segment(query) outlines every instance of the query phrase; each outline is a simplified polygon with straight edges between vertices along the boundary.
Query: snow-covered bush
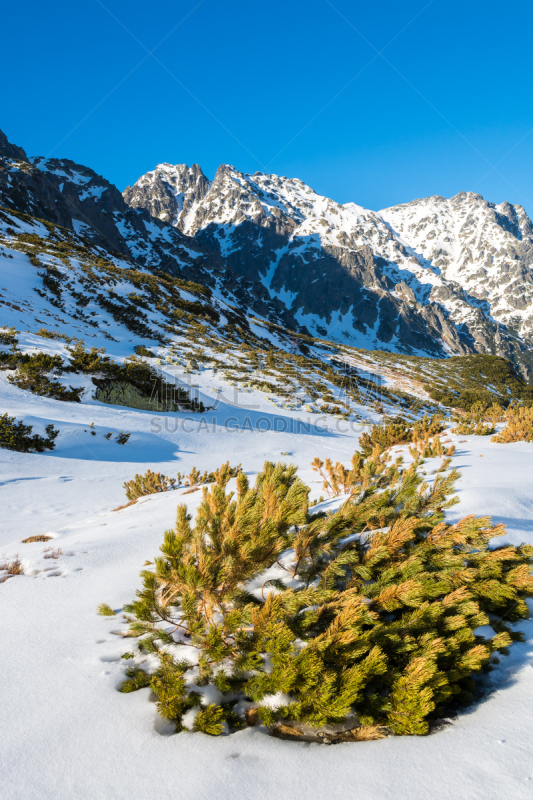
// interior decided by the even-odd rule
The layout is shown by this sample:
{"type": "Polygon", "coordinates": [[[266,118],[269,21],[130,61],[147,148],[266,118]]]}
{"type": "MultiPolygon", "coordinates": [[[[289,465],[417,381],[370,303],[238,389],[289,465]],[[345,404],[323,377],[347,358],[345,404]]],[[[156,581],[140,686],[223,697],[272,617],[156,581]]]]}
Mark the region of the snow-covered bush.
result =
{"type": "Polygon", "coordinates": [[[175,528],[168,531],[153,569],[142,571],[143,587],[126,611],[131,615],[131,635],[139,637],[136,662],[128,671],[122,692],[150,686],[158,698],[158,713],[175,723],[178,731],[186,727],[214,734],[242,727],[252,714],[258,717],[277,735],[298,737],[328,725],[342,725],[344,739],[378,738],[387,734],[426,734],[431,719],[473,700],[473,674],[489,668],[492,655],[522,637],[511,624],[529,616],[525,598],[533,596],[533,546],[490,546],[490,540],[505,531],[487,518],[468,517],[453,525],[444,523],[444,510],[457,501],[451,496],[457,472],[437,476],[430,489],[413,467],[403,470],[398,462],[360,485],[334,514],[309,514],[308,489],[297,476],[295,467],[267,462],[252,488],[243,473],[238,476],[236,497],[219,485],[206,489],[193,526],[185,505],[179,505],[175,528]],[[146,653],[157,659],[158,667],[151,673],[143,661],[146,653]],[[478,627],[492,625],[493,635],[480,635],[478,627]],[[194,664],[183,655],[198,652],[194,664]]]}

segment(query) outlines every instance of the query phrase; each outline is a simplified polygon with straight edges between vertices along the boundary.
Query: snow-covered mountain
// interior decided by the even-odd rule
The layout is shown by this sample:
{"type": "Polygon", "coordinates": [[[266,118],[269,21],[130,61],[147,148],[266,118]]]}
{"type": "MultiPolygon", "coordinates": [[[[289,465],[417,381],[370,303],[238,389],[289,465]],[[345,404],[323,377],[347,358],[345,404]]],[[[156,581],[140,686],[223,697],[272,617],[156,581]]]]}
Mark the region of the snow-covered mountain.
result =
{"type": "Polygon", "coordinates": [[[530,309],[533,292],[533,226],[522,207],[504,203],[497,206],[472,193],[462,193],[448,200],[437,196],[375,212],[352,203],[340,204],[318,194],[300,180],[259,173],[247,175],[223,164],[210,182],[199,166],[161,164],[122,193],[92,170],[64,159],[31,158],[0,133],[0,204],[68,228],[104,251],[118,254],[142,269],[159,270],[209,287],[217,298],[235,307],[242,315],[252,315],[312,336],[367,349],[441,357],[478,352],[505,356],[527,377],[533,365],[533,318],[530,309]]]}
{"type": "Polygon", "coordinates": [[[16,210],[61,226],[83,237],[90,246],[96,246],[106,252],[125,258],[142,269],[161,270],[177,277],[207,285],[212,292],[224,302],[228,302],[243,314],[249,313],[292,328],[298,328],[296,321],[280,302],[272,300],[266,288],[259,282],[253,285],[213,258],[207,266],[201,246],[178,229],[150,215],[146,210],[129,207],[116,187],[92,170],[66,159],[28,158],[23,149],[11,144],[0,130],[0,206],[16,210]]]}
{"type": "Polygon", "coordinates": [[[398,236],[446,280],[459,283],[469,296],[479,301],[493,318],[526,339],[533,334],[533,226],[523,207],[505,202],[497,205],[488,202],[479,195],[471,192],[462,192],[449,199],[437,196],[382,210],[379,215],[396,231],[398,236]]]}
{"type": "Polygon", "coordinates": [[[221,259],[235,272],[254,282],[260,282],[293,313],[295,320],[315,335],[364,347],[433,354],[487,352],[503,355],[518,364],[526,375],[532,365],[533,318],[529,310],[533,288],[533,226],[522,207],[504,203],[497,206],[472,193],[462,193],[448,200],[436,196],[376,212],[351,203],[341,204],[319,195],[299,180],[259,173],[247,175],[226,164],[220,167],[211,183],[197,166],[161,164],[123,192],[127,204],[173,224],[201,247],[206,259],[221,259]]]}

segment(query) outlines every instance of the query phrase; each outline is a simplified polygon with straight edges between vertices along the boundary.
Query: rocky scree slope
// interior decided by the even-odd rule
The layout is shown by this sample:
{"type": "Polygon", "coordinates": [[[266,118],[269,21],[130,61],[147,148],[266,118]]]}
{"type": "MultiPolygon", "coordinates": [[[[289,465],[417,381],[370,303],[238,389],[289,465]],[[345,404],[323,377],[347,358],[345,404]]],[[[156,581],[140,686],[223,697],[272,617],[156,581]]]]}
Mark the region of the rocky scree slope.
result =
{"type": "Polygon", "coordinates": [[[221,165],[211,183],[197,166],[161,164],[123,192],[129,206],[147,211],[155,218],[167,221],[201,247],[204,265],[218,263],[251,281],[262,284],[292,312],[296,321],[314,335],[362,347],[440,356],[477,352],[497,354],[509,359],[527,376],[533,363],[533,318],[528,312],[533,294],[533,273],[530,266],[533,249],[533,227],[523,208],[505,203],[495,206],[474,193],[461,193],[450,200],[437,197],[418,200],[377,213],[352,203],[339,204],[314,192],[300,180],[259,173],[246,175],[227,165],[221,165]]]}

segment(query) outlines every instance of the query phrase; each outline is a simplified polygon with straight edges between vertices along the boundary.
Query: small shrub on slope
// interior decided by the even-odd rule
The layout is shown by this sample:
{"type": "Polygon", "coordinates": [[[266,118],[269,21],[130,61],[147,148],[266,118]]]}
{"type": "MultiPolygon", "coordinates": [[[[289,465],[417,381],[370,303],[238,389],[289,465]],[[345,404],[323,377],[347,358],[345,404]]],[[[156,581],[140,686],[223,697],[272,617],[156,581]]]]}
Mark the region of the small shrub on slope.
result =
{"type": "Polygon", "coordinates": [[[102,603],[98,606],[97,610],[100,615],[105,616],[114,616],[117,614],[116,613],[108,604],[102,603]]]}
{"type": "Polygon", "coordinates": [[[72,372],[93,373],[104,373],[113,369],[114,365],[109,356],[102,356],[103,349],[94,347],[87,351],[82,340],[77,340],[75,344],[66,348],[69,354],[70,362],[66,370],[72,372]]]}
{"type": "Polygon", "coordinates": [[[242,470],[241,463],[233,468],[227,460],[219,469],[212,472],[204,471],[203,475],[194,465],[188,475],[177,474],[178,487],[185,486],[193,487],[208,483],[216,483],[222,486],[226,486],[230,479],[238,476],[242,470]]]}
{"type": "Polygon", "coordinates": [[[194,466],[188,476],[177,475],[177,479],[170,478],[161,473],[154,473],[149,468],[144,475],[136,474],[133,480],[127,481],[123,484],[128,501],[135,501],[140,497],[155,493],[165,492],[182,486],[182,479],[186,480],[185,485],[191,487],[206,483],[215,483],[220,486],[225,487],[231,478],[238,476],[241,471],[241,465],[233,467],[227,462],[210,474],[206,471],[202,474],[194,466]]]}
{"type": "Polygon", "coordinates": [[[356,451],[352,458],[351,468],[347,468],[340,462],[333,463],[328,457],[324,462],[317,456],[312,463],[312,468],[320,474],[324,481],[323,488],[329,497],[352,493],[359,490],[366,490],[372,485],[375,489],[388,484],[397,473],[398,466],[403,462],[400,457],[391,466],[386,451],[395,445],[414,442],[410,452],[416,462],[423,458],[454,454],[454,447],[445,449],[437,435],[445,429],[442,418],[438,416],[430,417],[426,416],[414,423],[409,423],[404,420],[388,421],[373,427],[370,433],[363,433],[360,439],[361,452],[356,451]]]}
{"type": "Polygon", "coordinates": [[[51,423],[45,428],[47,436],[43,437],[36,434],[32,434],[32,426],[26,425],[21,421],[17,422],[15,417],[9,417],[6,412],[0,418],[0,448],[3,448],[20,452],[41,452],[54,449],[55,445],[55,440],[59,433],[51,423]]]}
{"type": "Polygon", "coordinates": [[[388,485],[398,473],[398,469],[402,463],[402,457],[397,458],[393,464],[389,455],[376,446],[372,454],[366,458],[360,453],[356,451],[352,457],[351,468],[347,468],[340,462],[333,463],[328,457],[323,463],[317,456],[312,463],[312,468],[320,474],[324,481],[322,487],[329,497],[337,497],[348,493],[352,494],[371,489],[375,490],[388,485]]]}
{"type": "Polygon", "coordinates": [[[60,375],[63,371],[63,359],[58,355],[50,355],[40,352],[33,355],[23,353],[18,350],[14,349],[9,353],[4,352],[0,353],[1,369],[16,369],[14,375],[8,375],[8,381],[19,388],[30,391],[35,394],[60,400],[80,402],[83,389],[70,386],[68,390],[60,382],[51,379],[49,375],[60,375]]]}
{"type": "Polygon", "coordinates": [[[153,358],[157,357],[155,353],[144,345],[135,345],[134,348],[134,352],[139,356],[153,358]]]}
{"type": "Polygon", "coordinates": [[[0,344],[5,345],[9,345],[13,347],[16,347],[18,343],[16,336],[18,332],[14,327],[9,328],[5,327],[0,327],[0,344]]]}
{"type": "Polygon", "coordinates": [[[363,456],[369,456],[377,446],[382,450],[398,445],[409,443],[421,439],[427,439],[443,431],[445,427],[441,416],[437,415],[431,417],[425,416],[412,425],[401,418],[396,418],[373,427],[370,432],[364,432],[361,436],[359,442],[360,450],[363,456]]]}
{"type": "Polygon", "coordinates": [[[17,575],[21,575],[25,573],[22,564],[18,555],[10,559],[3,559],[0,563],[0,583],[3,583],[11,577],[17,575]]]}
{"type": "Polygon", "coordinates": [[[504,409],[498,404],[494,403],[488,407],[483,402],[475,404],[466,412],[460,417],[455,418],[457,425],[451,432],[460,435],[489,435],[493,434],[495,430],[494,425],[499,422],[504,418],[504,409]]]}
{"type": "Polygon", "coordinates": [[[67,342],[70,342],[72,338],[68,335],[54,330],[50,331],[44,328],[40,328],[37,332],[37,335],[43,338],[55,340],[63,340],[67,342]]]}
{"type": "Polygon", "coordinates": [[[174,488],[177,480],[169,478],[161,473],[154,473],[149,468],[144,475],[136,474],[134,479],[124,483],[127,499],[131,501],[150,494],[169,491],[174,488]]]}
{"type": "MultiPolygon", "coordinates": [[[[219,485],[205,490],[194,527],[185,505],[179,505],[175,527],[167,532],[153,570],[141,572],[144,586],[130,606],[132,636],[139,637],[139,651],[157,656],[159,667],[151,674],[137,664],[128,670],[122,692],[150,686],[158,698],[158,712],[182,729],[185,712],[201,707],[200,729],[215,734],[244,724],[235,703],[245,700],[254,703],[263,722],[275,732],[299,723],[314,728],[356,717],[352,739],[375,738],[387,731],[399,734],[425,734],[431,718],[473,699],[473,674],[488,668],[492,654],[521,639],[511,624],[529,616],[525,598],[533,596],[532,546],[489,548],[490,539],[503,533],[503,526],[492,526],[489,518],[468,517],[451,526],[444,523],[444,510],[456,501],[451,495],[457,473],[437,476],[431,488],[423,483],[415,468],[382,470],[377,481],[359,487],[335,514],[309,516],[307,487],[296,477],[296,468],[267,462],[252,489],[241,472],[236,497],[219,485]],[[215,686],[224,697],[220,703],[202,707],[203,687],[215,686]],[[198,667],[182,659],[182,644],[198,649],[198,667]],[[267,700],[273,693],[288,697],[284,704],[273,710],[267,700]],[[496,634],[487,638],[475,633],[477,627],[491,624],[496,634]]],[[[360,453],[360,473],[364,473],[365,457],[360,453]]]]}
{"type": "Polygon", "coordinates": [[[528,442],[533,441],[533,407],[527,407],[514,405],[508,408],[504,413],[506,424],[503,430],[492,437],[491,441],[501,443],[506,443],[522,441],[528,442]]]}

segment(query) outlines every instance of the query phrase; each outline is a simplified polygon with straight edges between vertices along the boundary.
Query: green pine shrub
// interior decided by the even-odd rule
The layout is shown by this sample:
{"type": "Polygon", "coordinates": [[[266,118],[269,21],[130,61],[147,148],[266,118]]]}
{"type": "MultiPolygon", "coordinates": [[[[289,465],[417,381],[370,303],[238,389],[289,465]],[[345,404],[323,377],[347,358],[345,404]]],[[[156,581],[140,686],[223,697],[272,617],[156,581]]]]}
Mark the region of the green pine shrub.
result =
{"type": "Polygon", "coordinates": [[[134,348],[134,352],[139,356],[153,358],[157,357],[155,353],[144,345],[136,345],[134,348]]]}
{"type": "Polygon", "coordinates": [[[297,723],[316,729],[328,723],[339,723],[356,716],[354,739],[377,738],[386,734],[426,734],[431,720],[473,701],[476,674],[488,670],[495,652],[506,653],[510,644],[523,638],[512,625],[530,615],[524,599],[533,596],[533,546],[490,546],[490,540],[505,533],[502,525],[492,526],[490,518],[467,517],[452,526],[444,522],[444,511],[457,501],[451,494],[459,474],[437,475],[431,487],[422,482],[415,465],[407,469],[376,448],[371,457],[355,454],[360,478],[349,499],[336,513],[310,515],[307,488],[297,476],[295,467],[267,462],[252,488],[243,472],[238,475],[236,497],[219,484],[205,489],[194,526],[185,506],[179,505],[175,527],[167,532],[153,568],[142,572],[143,587],[129,607],[131,635],[138,638],[138,652],[121,690],[127,692],[149,685],[157,697],[158,712],[182,730],[184,713],[196,708],[194,729],[216,734],[242,726],[245,720],[235,705],[243,699],[253,704],[261,720],[275,732],[297,723]],[[218,704],[202,705],[202,687],[214,685],[226,699],[218,704]],[[181,644],[198,649],[197,667],[181,657],[181,644]],[[280,693],[288,698],[283,705],[271,709],[268,697],[280,693]],[[148,653],[159,665],[152,673],[143,661],[148,653]],[[479,635],[475,629],[491,624],[493,636],[479,635]]]}
{"type": "Polygon", "coordinates": [[[230,466],[229,461],[223,464],[220,468],[212,472],[205,471],[202,474],[194,465],[188,475],[177,473],[178,487],[185,486],[194,487],[209,483],[216,483],[221,486],[226,486],[230,479],[238,476],[242,470],[241,463],[235,467],[230,466]]]}
{"type": "Polygon", "coordinates": [[[386,450],[376,446],[371,455],[365,456],[357,450],[352,457],[350,468],[345,467],[341,462],[334,463],[327,457],[323,463],[319,456],[315,458],[311,465],[314,471],[318,472],[324,481],[322,487],[326,492],[328,497],[338,497],[342,495],[364,492],[381,488],[388,485],[397,475],[403,461],[400,456],[391,464],[391,459],[386,450]]]}
{"type": "Polygon", "coordinates": [[[37,332],[37,335],[43,338],[51,339],[56,340],[63,340],[69,342],[73,339],[69,335],[61,333],[57,331],[50,331],[44,328],[40,328],[37,332]]]}
{"type": "Polygon", "coordinates": [[[484,424],[482,421],[472,421],[465,420],[458,422],[451,432],[458,435],[473,435],[484,436],[494,434],[495,430],[493,426],[484,424]]]}
{"type": "Polygon", "coordinates": [[[67,401],[81,402],[81,397],[84,387],[76,388],[70,385],[69,390],[58,381],[50,379],[49,375],[59,374],[63,373],[63,359],[57,355],[50,355],[40,352],[20,360],[16,368],[15,375],[8,375],[8,381],[19,388],[30,391],[35,394],[60,400],[67,401]]]}
{"type": "Polygon", "coordinates": [[[9,346],[16,347],[18,343],[17,335],[19,332],[13,326],[9,328],[3,325],[0,329],[0,344],[9,346]]]}
{"type": "Polygon", "coordinates": [[[504,415],[506,424],[502,431],[492,436],[491,441],[501,443],[519,442],[520,441],[529,442],[533,441],[533,406],[526,407],[521,405],[512,405],[505,410],[504,415]]]}
{"type": "Polygon", "coordinates": [[[386,421],[379,425],[373,426],[370,432],[363,432],[359,440],[359,445],[361,452],[364,456],[369,456],[377,446],[382,451],[394,446],[413,442],[422,439],[427,442],[429,438],[441,433],[445,429],[445,425],[441,416],[437,414],[430,417],[426,415],[421,419],[413,423],[409,423],[404,419],[399,417],[386,421]]]}
{"type": "Polygon", "coordinates": [[[359,445],[361,452],[364,456],[369,456],[377,446],[381,451],[399,444],[406,444],[412,440],[412,430],[406,421],[401,419],[393,419],[381,425],[376,425],[371,428],[370,432],[363,432],[359,440],[359,445]]]}
{"type": "Polygon", "coordinates": [[[447,406],[468,411],[476,404],[483,403],[487,408],[496,402],[506,406],[512,400],[518,400],[525,405],[531,405],[533,401],[533,389],[517,372],[513,364],[502,357],[476,353],[465,356],[456,356],[440,361],[421,359],[418,363],[426,363],[431,371],[434,370],[439,379],[439,383],[427,384],[423,387],[434,400],[447,406]]]}
{"type": "Polygon", "coordinates": [[[461,415],[454,418],[456,426],[451,432],[460,435],[490,435],[495,433],[495,424],[503,420],[505,412],[501,405],[497,403],[493,403],[488,406],[483,402],[473,403],[470,409],[461,415]]]}
{"type": "Polygon", "coordinates": [[[127,499],[131,501],[150,494],[169,491],[175,487],[176,480],[168,477],[161,473],[154,473],[149,468],[144,475],[136,474],[134,479],[124,483],[124,487],[127,499]]]}
{"type": "Polygon", "coordinates": [[[114,365],[109,356],[100,355],[105,352],[104,348],[91,347],[90,350],[86,350],[83,340],[76,340],[74,345],[66,347],[69,354],[69,363],[65,370],[70,372],[90,374],[107,373],[112,371],[114,365]]]}
{"type": "Polygon", "coordinates": [[[6,412],[0,418],[0,448],[3,448],[20,452],[41,452],[54,449],[55,445],[55,440],[59,434],[59,430],[55,429],[52,423],[45,427],[46,437],[43,437],[37,434],[32,434],[32,426],[26,425],[21,421],[16,421],[16,417],[9,417],[6,412]]]}

